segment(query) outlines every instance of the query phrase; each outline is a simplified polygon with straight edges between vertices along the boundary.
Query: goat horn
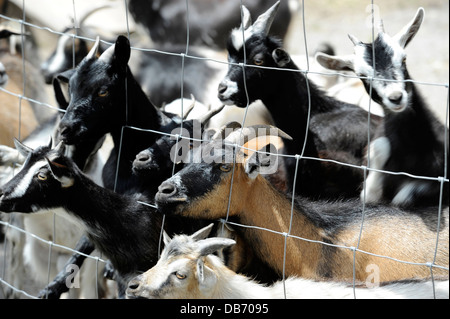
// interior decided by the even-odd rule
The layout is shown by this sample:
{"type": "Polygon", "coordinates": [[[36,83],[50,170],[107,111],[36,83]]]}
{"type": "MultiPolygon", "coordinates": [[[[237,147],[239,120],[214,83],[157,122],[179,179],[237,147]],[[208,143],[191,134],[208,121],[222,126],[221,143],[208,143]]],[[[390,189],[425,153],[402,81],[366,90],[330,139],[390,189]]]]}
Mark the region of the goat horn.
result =
{"type": "Polygon", "coordinates": [[[115,44],[113,44],[107,49],[103,52],[99,58],[99,62],[100,60],[106,63],[111,64],[111,62],[114,56],[115,50],[115,44]]]}
{"type": "Polygon", "coordinates": [[[185,120],[186,120],[188,116],[193,109],[195,105],[196,100],[195,99],[194,95],[192,93],[191,96],[192,102],[184,113],[183,115],[182,113],[182,119],[185,120]]]}
{"type": "Polygon", "coordinates": [[[206,256],[210,254],[212,254],[219,250],[233,245],[236,244],[236,241],[228,238],[223,238],[216,237],[212,238],[208,238],[197,242],[197,245],[196,250],[199,252],[200,256],[206,256]]]}
{"type": "Polygon", "coordinates": [[[211,140],[220,139],[224,140],[227,136],[228,135],[236,129],[242,127],[241,123],[240,123],[236,121],[231,121],[233,122],[229,122],[221,127],[221,129],[216,132],[212,137],[211,140]]]}
{"type": "Polygon", "coordinates": [[[33,149],[27,146],[18,140],[19,139],[14,138],[14,143],[15,147],[22,156],[27,157],[32,151],[33,153],[33,149]]]}
{"type": "Polygon", "coordinates": [[[206,124],[212,117],[220,112],[225,106],[226,105],[221,105],[220,107],[213,109],[209,111],[201,117],[200,116],[199,120],[202,125],[206,125],[206,124]]]}
{"type": "Polygon", "coordinates": [[[93,46],[85,58],[87,60],[91,59],[95,57],[98,51],[100,41],[100,37],[98,36],[97,35],[96,40],[93,46]]]}
{"type": "Polygon", "coordinates": [[[378,31],[379,35],[381,33],[385,33],[384,24],[382,19],[380,19],[378,26],[378,31]]]}
{"type": "Polygon", "coordinates": [[[250,138],[255,138],[261,136],[275,136],[280,137],[286,139],[292,140],[292,137],[280,129],[276,127],[271,125],[259,124],[260,125],[255,125],[247,127],[242,128],[242,130],[236,130],[226,138],[228,142],[238,143],[239,145],[243,145],[247,143],[250,138]],[[242,140],[243,137],[243,142],[242,140]]]}
{"type": "Polygon", "coordinates": [[[252,24],[251,15],[248,9],[243,4],[242,7],[242,18],[241,23],[240,30],[244,30],[248,29],[251,25],[252,24]]]}
{"type": "Polygon", "coordinates": [[[65,145],[62,140],[54,147],[54,150],[60,153],[63,153],[64,151],[65,145]]]}
{"type": "Polygon", "coordinates": [[[212,223],[207,226],[199,230],[193,234],[189,236],[189,237],[195,241],[201,240],[206,238],[210,233],[214,224],[212,223]]]}
{"type": "Polygon", "coordinates": [[[264,34],[268,34],[269,31],[274,19],[281,1],[277,1],[275,4],[264,13],[259,16],[253,25],[253,31],[256,33],[261,32],[264,34]]]}
{"type": "Polygon", "coordinates": [[[348,35],[349,38],[355,46],[362,44],[362,41],[361,41],[353,35],[349,34],[348,35]]]}

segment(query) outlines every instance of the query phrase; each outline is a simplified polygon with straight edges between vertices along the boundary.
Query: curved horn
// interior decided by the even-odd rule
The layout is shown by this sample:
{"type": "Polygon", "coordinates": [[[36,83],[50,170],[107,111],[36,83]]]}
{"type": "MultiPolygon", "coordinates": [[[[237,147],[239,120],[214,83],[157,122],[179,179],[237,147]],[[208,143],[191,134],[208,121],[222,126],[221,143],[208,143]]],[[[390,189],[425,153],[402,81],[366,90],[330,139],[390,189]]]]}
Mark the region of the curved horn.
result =
{"type": "Polygon", "coordinates": [[[183,120],[186,120],[188,116],[193,109],[195,105],[196,100],[195,99],[194,95],[192,93],[191,96],[192,102],[184,113],[182,117],[183,120]]]}
{"type": "Polygon", "coordinates": [[[111,64],[111,62],[114,56],[115,50],[115,44],[113,44],[107,49],[103,52],[99,58],[99,61],[102,61],[106,63],[111,64]]]}
{"type": "Polygon", "coordinates": [[[33,153],[33,149],[27,146],[21,142],[16,138],[14,136],[14,143],[15,147],[22,156],[27,157],[32,151],[33,153]]]}
{"type": "Polygon", "coordinates": [[[269,31],[274,19],[281,1],[277,1],[275,4],[264,13],[259,16],[253,25],[253,30],[256,34],[256,32],[261,32],[267,35],[269,31]]]}
{"type": "Polygon", "coordinates": [[[95,58],[96,55],[98,51],[100,41],[100,37],[98,36],[97,35],[96,40],[93,46],[85,58],[87,60],[94,58],[95,58]]]}
{"type": "Polygon", "coordinates": [[[205,114],[199,118],[200,123],[204,126],[212,117],[220,112],[225,106],[224,104],[219,107],[211,110],[209,111],[205,114]]]}
{"type": "Polygon", "coordinates": [[[64,153],[65,145],[63,141],[62,140],[52,149],[60,153],[64,153]]]}
{"type": "Polygon", "coordinates": [[[243,4],[242,6],[242,16],[240,30],[244,30],[248,29],[251,25],[252,24],[251,15],[248,9],[243,4]]]}
{"type": "Polygon", "coordinates": [[[362,44],[362,41],[361,41],[353,35],[352,34],[348,34],[349,39],[350,39],[355,46],[362,44]]]}
{"type": "Polygon", "coordinates": [[[231,121],[233,122],[229,122],[221,127],[221,129],[216,132],[212,137],[211,140],[220,139],[224,139],[237,128],[241,128],[242,126],[239,122],[235,121],[231,121]]]}
{"type": "Polygon", "coordinates": [[[381,33],[385,33],[384,24],[382,19],[380,19],[380,20],[377,27],[378,28],[378,32],[379,34],[381,33]]]}

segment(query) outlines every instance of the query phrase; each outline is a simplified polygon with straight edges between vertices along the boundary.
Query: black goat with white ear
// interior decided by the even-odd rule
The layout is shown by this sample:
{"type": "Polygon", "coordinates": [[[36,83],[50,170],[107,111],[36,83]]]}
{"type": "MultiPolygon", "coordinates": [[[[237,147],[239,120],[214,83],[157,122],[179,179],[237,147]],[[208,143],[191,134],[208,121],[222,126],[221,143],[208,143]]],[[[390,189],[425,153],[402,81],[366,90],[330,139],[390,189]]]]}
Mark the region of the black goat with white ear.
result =
{"type": "MultiPolygon", "coordinates": [[[[218,96],[224,104],[235,104],[242,108],[259,98],[274,117],[275,125],[293,137],[293,141],[285,141],[285,153],[292,155],[301,154],[305,142],[304,156],[330,158],[352,164],[362,165],[364,149],[367,145],[367,130],[374,132],[378,120],[372,115],[368,126],[368,113],[358,106],[341,102],[329,97],[303,75],[282,47],[282,43],[268,34],[280,2],[278,2],[252,24],[249,11],[243,6],[244,19],[241,28],[232,30],[228,43],[229,70],[226,76],[218,87],[218,96]],[[240,63],[246,63],[245,73],[240,63]],[[312,119],[308,125],[308,116],[312,119]]],[[[324,165],[317,161],[300,160],[296,183],[296,192],[305,196],[322,197],[354,197],[358,195],[363,176],[361,170],[346,167],[332,168],[333,164],[324,165]],[[341,170],[346,170],[343,179],[333,172],[336,168],[339,175],[341,170]]],[[[292,188],[296,162],[293,158],[288,158],[287,164],[289,183],[292,188]]]]}
{"type": "Polygon", "coordinates": [[[119,287],[125,286],[130,278],[146,270],[157,262],[159,239],[162,223],[162,216],[154,209],[147,205],[140,204],[137,200],[148,201],[146,197],[137,193],[132,195],[123,195],[104,188],[95,183],[82,172],[70,158],[66,157],[60,153],[62,144],[58,144],[54,150],[47,146],[42,146],[33,150],[23,145],[17,148],[28,157],[20,172],[0,189],[0,211],[7,213],[14,212],[30,213],[44,210],[61,208],[84,224],[88,238],[111,262],[118,275],[119,287]]]}
{"type": "MultiPolygon", "coordinates": [[[[416,85],[412,82],[407,69],[405,48],[417,33],[424,18],[424,8],[419,8],[414,18],[400,31],[392,37],[385,33],[384,28],[380,23],[378,36],[373,43],[363,43],[354,36],[348,35],[355,46],[353,55],[343,56],[333,56],[318,54],[315,58],[325,67],[336,70],[351,70],[361,77],[368,93],[371,87],[370,78],[376,78],[372,83],[372,99],[384,107],[385,119],[370,143],[370,168],[398,173],[402,172],[418,176],[449,178],[445,171],[445,165],[449,168],[448,146],[448,129],[436,118],[423,99],[416,85]],[[373,69],[374,62],[377,67],[373,69]]],[[[403,175],[385,173],[377,171],[369,171],[365,187],[361,194],[361,199],[371,203],[386,201],[399,206],[411,206],[437,204],[440,197],[440,182],[403,175]]],[[[444,205],[449,203],[448,180],[444,182],[443,199],[444,205]]]]}

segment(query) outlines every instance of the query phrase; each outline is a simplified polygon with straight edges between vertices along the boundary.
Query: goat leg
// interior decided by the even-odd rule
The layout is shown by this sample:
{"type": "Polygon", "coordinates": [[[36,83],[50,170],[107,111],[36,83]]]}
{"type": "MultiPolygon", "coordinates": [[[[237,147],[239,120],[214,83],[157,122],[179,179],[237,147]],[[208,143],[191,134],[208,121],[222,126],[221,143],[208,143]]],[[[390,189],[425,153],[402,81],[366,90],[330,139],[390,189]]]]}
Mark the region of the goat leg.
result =
{"type": "Polygon", "coordinates": [[[83,235],[78,242],[75,248],[75,250],[80,252],[84,254],[74,253],[66,263],[64,267],[58,274],[52,282],[39,292],[38,298],[45,299],[59,299],[62,293],[69,291],[69,285],[67,285],[67,280],[71,272],[66,271],[68,265],[76,265],[80,269],[87,255],[89,255],[95,248],[94,244],[84,235],[83,235]]]}

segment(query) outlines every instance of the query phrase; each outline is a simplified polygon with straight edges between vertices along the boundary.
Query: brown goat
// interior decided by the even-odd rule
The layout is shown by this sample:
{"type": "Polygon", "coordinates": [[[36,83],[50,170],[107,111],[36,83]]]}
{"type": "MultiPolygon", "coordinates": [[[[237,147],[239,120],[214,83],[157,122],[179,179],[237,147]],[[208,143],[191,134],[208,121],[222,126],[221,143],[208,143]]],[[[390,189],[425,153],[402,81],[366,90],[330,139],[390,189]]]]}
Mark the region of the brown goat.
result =
{"type": "MultiPolygon", "coordinates": [[[[229,218],[251,227],[240,227],[236,229],[254,250],[256,255],[281,274],[284,268],[286,277],[295,275],[313,279],[326,278],[350,280],[355,276],[356,280],[381,282],[411,278],[429,277],[432,265],[433,274],[448,276],[449,251],[448,230],[448,206],[439,214],[439,207],[429,207],[416,211],[381,205],[366,206],[364,210],[359,200],[333,201],[311,201],[297,197],[293,208],[291,199],[275,190],[258,172],[268,163],[256,152],[246,157],[238,153],[236,164],[220,162],[190,164],[161,185],[155,198],[161,212],[205,219],[229,218]],[[261,230],[257,227],[265,228],[272,231],[261,230]]],[[[227,158],[233,150],[223,148],[222,158],[227,158]]],[[[233,144],[235,134],[231,134],[227,139],[233,144]]]]}

